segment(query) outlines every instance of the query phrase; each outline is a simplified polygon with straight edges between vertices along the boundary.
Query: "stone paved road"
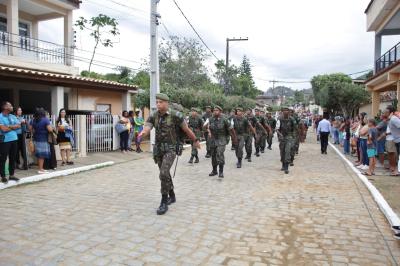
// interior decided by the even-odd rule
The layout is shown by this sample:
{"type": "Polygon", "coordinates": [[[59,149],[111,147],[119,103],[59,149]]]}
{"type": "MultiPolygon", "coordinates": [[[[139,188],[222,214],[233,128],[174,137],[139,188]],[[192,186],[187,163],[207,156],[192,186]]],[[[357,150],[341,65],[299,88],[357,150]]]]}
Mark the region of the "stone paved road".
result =
{"type": "Polygon", "coordinates": [[[164,217],[156,216],[155,211],[159,203],[159,184],[156,167],[150,158],[126,163],[90,172],[6,190],[0,192],[0,265],[220,265],[396,265],[400,260],[400,246],[394,239],[387,223],[368,192],[339,158],[330,151],[328,156],[320,157],[317,144],[307,144],[301,147],[301,153],[292,172],[288,176],[279,171],[277,147],[238,170],[234,168],[233,152],[227,151],[227,162],[226,177],[223,181],[208,177],[209,161],[202,160],[200,165],[190,166],[186,163],[188,150],[180,162],[175,182],[178,201],[164,217]]]}

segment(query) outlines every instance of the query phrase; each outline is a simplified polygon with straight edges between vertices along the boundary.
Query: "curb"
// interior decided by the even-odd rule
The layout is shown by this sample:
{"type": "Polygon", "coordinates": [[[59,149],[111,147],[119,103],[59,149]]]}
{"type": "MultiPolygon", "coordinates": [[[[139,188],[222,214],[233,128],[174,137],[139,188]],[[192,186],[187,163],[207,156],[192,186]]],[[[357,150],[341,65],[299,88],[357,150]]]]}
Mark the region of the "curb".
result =
{"type": "Polygon", "coordinates": [[[25,184],[33,183],[41,181],[58,177],[71,175],[91,170],[109,166],[113,165],[115,163],[112,161],[102,163],[89,165],[60,171],[53,172],[46,174],[30,176],[25,178],[21,178],[20,181],[16,182],[14,181],[10,181],[6,184],[2,183],[0,183],[0,190],[25,184]]]}
{"type": "Polygon", "coordinates": [[[372,195],[379,208],[385,216],[387,220],[388,220],[392,227],[392,229],[397,228],[400,226],[400,220],[396,213],[393,210],[389,205],[382,195],[377,189],[368,179],[365,175],[361,174],[347,158],[332,144],[329,141],[329,144],[336,152],[349,166],[358,177],[364,184],[368,189],[372,195]]]}

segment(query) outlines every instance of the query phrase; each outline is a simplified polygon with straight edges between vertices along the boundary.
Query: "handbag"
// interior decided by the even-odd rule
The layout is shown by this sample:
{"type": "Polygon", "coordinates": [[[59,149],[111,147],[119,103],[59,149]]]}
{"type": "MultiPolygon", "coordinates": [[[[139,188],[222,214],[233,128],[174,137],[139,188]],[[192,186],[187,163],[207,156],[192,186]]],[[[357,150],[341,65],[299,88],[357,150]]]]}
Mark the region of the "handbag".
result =
{"type": "Polygon", "coordinates": [[[48,135],[48,143],[52,144],[57,145],[57,134],[53,131],[54,132],[49,132],[48,135]]]}
{"type": "Polygon", "coordinates": [[[115,127],[116,130],[118,134],[122,134],[121,133],[128,130],[125,124],[119,123],[117,123],[115,127]]]}

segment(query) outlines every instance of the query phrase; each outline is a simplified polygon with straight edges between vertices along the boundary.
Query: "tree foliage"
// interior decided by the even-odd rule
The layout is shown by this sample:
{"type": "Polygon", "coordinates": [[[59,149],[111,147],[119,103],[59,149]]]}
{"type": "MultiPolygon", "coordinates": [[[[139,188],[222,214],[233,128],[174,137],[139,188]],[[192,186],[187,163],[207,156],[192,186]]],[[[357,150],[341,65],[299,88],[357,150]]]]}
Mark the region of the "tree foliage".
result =
{"type": "Polygon", "coordinates": [[[89,65],[88,70],[89,74],[91,72],[91,68],[95,55],[97,49],[100,44],[105,47],[113,47],[113,42],[112,38],[120,34],[118,27],[117,29],[118,23],[115,18],[112,18],[108,16],[100,13],[97,17],[93,17],[89,20],[83,17],[81,17],[76,21],[75,25],[81,30],[86,30],[90,31],[90,36],[94,38],[95,44],[93,48],[92,56],[89,65]]]}
{"type": "Polygon", "coordinates": [[[361,105],[369,101],[369,94],[363,86],[353,84],[351,78],[344,74],[340,74],[321,75],[314,77],[311,82],[316,103],[327,109],[327,110],[333,114],[342,114],[346,116],[352,116],[361,105]]]}

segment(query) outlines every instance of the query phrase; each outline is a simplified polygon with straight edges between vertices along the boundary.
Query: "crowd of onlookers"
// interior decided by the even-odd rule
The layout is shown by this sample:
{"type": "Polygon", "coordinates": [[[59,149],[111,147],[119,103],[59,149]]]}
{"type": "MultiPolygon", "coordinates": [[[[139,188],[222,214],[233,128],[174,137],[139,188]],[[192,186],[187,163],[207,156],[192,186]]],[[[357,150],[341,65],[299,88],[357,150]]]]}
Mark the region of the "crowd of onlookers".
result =
{"type": "MultiPolygon", "coordinates": [[[[400,175],[398,168],[399,163],[400,145],[400,113],[392,106],[388,106],[378,117],[368,117],[366,113],[362,112],[357,116],[353,118],[345,118],[338,116],[330,119],[330,134],[333,143],[343,148],[343,153],[357,158],[354,163],[357,168],[364,174],[368,176],[375,175],[376,168],[387,169],[393,177],[400,175]]],[[[316,130],[322,120],[322,116],[317,116],[314,121],[316,130]]],[[[318,134],[318,141],[321,134],[318,134]]]]}
{"type": "Polygon", "coordinates": [[[134,151],[132,148],[133,142],[135,145],[135,152],[139,153],[143,152],[141,148],[141,142],[140,133],[143,129],[144,123],[144,119],[140,116],[140,112],[138,109],[136,112],[132,111],[123,111],[121,116],[115,128],[120,137],[120,148],[121,152],[126,153],[129,151],[134,151]]]}

